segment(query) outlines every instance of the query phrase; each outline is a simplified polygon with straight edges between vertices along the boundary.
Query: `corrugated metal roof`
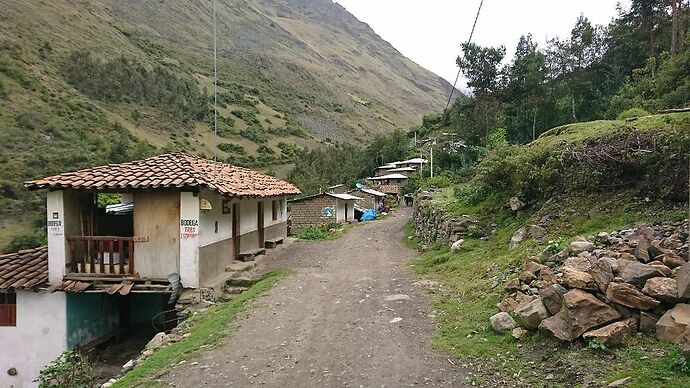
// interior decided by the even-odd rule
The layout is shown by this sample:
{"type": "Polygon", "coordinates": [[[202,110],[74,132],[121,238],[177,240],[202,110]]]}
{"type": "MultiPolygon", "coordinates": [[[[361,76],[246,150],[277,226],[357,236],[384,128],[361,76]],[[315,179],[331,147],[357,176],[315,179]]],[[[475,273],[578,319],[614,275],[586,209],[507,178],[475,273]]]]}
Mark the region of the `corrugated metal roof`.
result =
{"type": "Polygon", "coordinates": [[[416,171],[416,169],[412,167],[398,167],[400,168],[396,168],[388,170],[388,171],[392,173],[397,172],[407,171],[411,172],[416,171]]]}
{"type": "Polygon", "coordinates": [[[383,197],[387,196],[386,195],[386,194],[380,191],[375,190],[373,189],[365,188],[361,188],[360,191],[376,196],[383,197]]]}
{"type": "Polygon", "coordinates": [[[363,198],[358,197],[348,194],[344,194],[326,193],[329,195],[336,198],[344,200],[362,200],[363,198]]]}
{"type": "Polygon", "coordinates": [[[376,177],[371,177],[367,179],[371,180],[378,180],[397,179],[408,179],[408,177],[402,174],[389,174],[385,175],[376,177]]]}

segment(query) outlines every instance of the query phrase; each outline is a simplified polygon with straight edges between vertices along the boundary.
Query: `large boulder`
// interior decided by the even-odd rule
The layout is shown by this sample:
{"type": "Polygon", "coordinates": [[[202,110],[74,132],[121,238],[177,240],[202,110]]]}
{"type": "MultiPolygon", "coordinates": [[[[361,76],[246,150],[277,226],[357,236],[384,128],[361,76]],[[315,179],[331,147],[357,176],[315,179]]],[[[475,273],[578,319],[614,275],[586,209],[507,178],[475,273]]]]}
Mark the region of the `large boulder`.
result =
{"type": "Polygon", "coordinates": [[[542,320],[538,328],[540,332],[551,338],[561,342],[569,342],[573,340],[572,330],[570,324],[565,316],[565,312],[562,312],[542,320]]]}
{"type": "Polygon", "coordinates": [[[462,239],[458,239],[458,240],[452,243],[451,248],[452,251],[459,251],[461,250],[464,243],[464,240],[462,239]]]}
{"type": "Polygon", "coordinates": [[[529,303],[538,298],[536,295],[527,295],[520,292],[514,293],[516,294],[506,296],[502,301],[497,304],[498,310],[505,312],[512,312],[518,308],[522,307],[529,303]]]}
{"type": "Polygon", "coordinates": [[[629,307],[636,308],[642,310],[650,310],[658,306],[661,302],[644,294],[631,285],[626,283],[617,283],[613,282],[609,284],[606,292],[606,296],[610,301],[629,307]]]}
{"type": "Polygon", "coordinates": [[[577,289],[573,289],[564,295],[564,302],[567,313],[567,318],[570,323],[572,331],[572,338],[577,338],[587,331],[595,327],[620,319],[621,314],[613,308],[598,299],[593,295],[587,292],[577,289]]]}
{"type": "MultiPolygon", "coordinates": [[[[662,272],[658,269],[652,266],[635,261],[629,261],[620,271],[619,275],[623,280],[624,282],[632,284],[639,288],[643,287],[647,279],[664,276],[662,272]]],[[[621,266],[621,262],[619,262],[619,266],[621,266]]]]}
{"type": "Polygon", "coordinates": [[[637,321],[633,318],[629,318],[622,321],[615,322],[594,330],[589,331],[583,334],[583,339],[586,341],[595,340],[602,344],[610,346],[616,346],[621,345],[631,337],[636,332],[637,321]]]}
{"type": "Polygon", "coordinates": [[[571,267],[584,272],[588,271],[593,267],[589,259],[585,257],[579,256],[573,256],[575,257],[570,257],[564,261],[564,266],[571,267]]]}
{"type": "Polygon", "coordinates": [[[656,325],[659,319],[659,317],[649,312],[645,311],[640,311],[639,331],[646,334],[654,334],[656,331],[656,325]]]}
{"type": "Polygon", "coordinates": [[[492,327],[494,331],[501,333],[508,331],[512,331],[517,325],[516,321],[506,312],[500,312],[490,317],[490,322],[492,327]]]}
{"type": "Polygon", "coordinates": [[[590,270],[589,272],[601,292],[605,293],[607,289],[609,284],[614,278],[614,273],[609,261],[605,260],[599,260],[590,270]]]}
{"type": "Polygon", "coordinates": [[[656,325],[656,336],[659,338],[683,344],[683,348],[686,349],[690,343],[690,304],[678,304],[672,309],[667,311],[659,320],[656,325]]]}
{"type": "Polygon", "coordinates": [[[536,299],[531,302],[515,310],[518,322],[523,326],[529,329],[537,329],[541,321],[549,316],[548,312],[541,299],[536,299]]]}
{"type": "Polygon", "coordinates": [[[593,243],[585,240],[577,240],[570,243],[569,247],[571,252],[576,255],[582,252],[594,250],[595,246],[593,243]]]}
{"type": "Polygon", "coordinates": [[[663,263],[663,264],[672,269],[675,268],[679,267],[685,264],[686,262],[687,261],[680,256],[672,252],[667,252],[662,255],[660,259],[663,263]]]}
{"type": "Polygon", "coordinates": [[[510,240],[509,247],[510,249],[514,249],[516,247],[525,239],[527,231],[523,228],[519,228],[513,235],[510,240]]]}
{"type": "Polygon", "coordinates": [[[148,350],[155,350],[166,346],[169,342],[169,338],[167,334],[163,332],[159,332],[150,340],[146,346],[147,351],[148,350]]]}
{"type": "Polygon", "coordinates": [[[558,284],[554,284],[544,289],[539,293],[542,301],[550,315],[554,315],[558,313],[562,308],[563,304],[563,296],[567,291],[564,287],[558,284]]]}
{"type": "Polygon", "coordinates": [[[656,277],[647,280],[642,290],[642,292],[656,299],[669,303],[674,303],[678,301],[678,288],[676,279],[660,277],[656,277]]]}
{"type": "Polygon", "coordinates": [[[649,246],[647,242],[643,240],[639,241],[636,247],[634,252],[634,256],[640,261],[644,263],[647,263],[651,261],[651,259],[648,250],[649,246]]]}
{"type": "Polygon", "coordinates": [[[562,270],[562,276],[565,283],[571,288],[575,288],[589,290],[597,290],[598,288],[592,276],[588,273],[577,269],[573,267],[565,266],[562,270]]]}
{"type": "Polygon", "coordinates": [[[676,278],[677,282],[678,294],[679,298],[686,299],[690,299],[690,263],[685,263],[677,269],[676,278]]]}

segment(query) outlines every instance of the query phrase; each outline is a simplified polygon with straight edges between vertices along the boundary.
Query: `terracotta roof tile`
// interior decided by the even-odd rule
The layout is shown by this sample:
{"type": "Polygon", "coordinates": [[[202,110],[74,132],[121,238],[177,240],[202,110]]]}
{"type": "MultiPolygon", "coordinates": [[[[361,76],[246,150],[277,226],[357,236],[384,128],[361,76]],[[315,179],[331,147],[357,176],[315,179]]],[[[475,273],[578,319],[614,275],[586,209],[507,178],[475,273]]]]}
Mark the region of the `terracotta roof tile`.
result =
{"type": "Polygon", "coordinates": [[[24,250],[14,253],[0,255],[0,289],[6,289],[10,288],[19,289],[27,289],[35,286],[45,284],[48,280],[48,262],[47,258],[48,254],[46,246],[39,248],[24,250]]]}
{"type": "Polygon", "coordinates": [[[25,182],[25,186],[30,189],[54,188],[93,189],[97,190],[113,188],[132,189],[140,189],[205,186],[226,196],[247,197],[262,197],[282,195],[293,195],[301,193],[295,186],[283,180],[249,169],[204,159],[182,153],[171,153],[137,161],[118,164],[111,164],[62,174],[25,182]]]}
{"type": "Polygon", "coordinates": [[[395,185],[377,185],[379,186],[375,186],[377,190],[386,194],[398,194],[400,190],[399,191],[399,186],[395,185]]]}

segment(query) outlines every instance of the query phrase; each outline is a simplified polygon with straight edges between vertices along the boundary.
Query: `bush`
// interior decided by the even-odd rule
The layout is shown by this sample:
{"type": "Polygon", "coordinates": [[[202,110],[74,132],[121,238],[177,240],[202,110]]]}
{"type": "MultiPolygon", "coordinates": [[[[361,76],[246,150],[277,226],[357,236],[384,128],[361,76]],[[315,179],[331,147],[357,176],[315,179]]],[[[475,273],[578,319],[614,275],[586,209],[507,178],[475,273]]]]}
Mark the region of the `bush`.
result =
{"type": "Polygon", "coordinates": [[[233,153],[243,155],[247,154],[244,148],[244,147],[238,144],[230,143],[220,143],[217,147],[222,151],[226,152],[227,153],[233,153]]]}
{"type": "Polygon", "coordinates": [[[13,237],[10,242],[6,248],[6,252],[17,252],[21,250],[34,248],[42,246],[47,245],[47,234],[44,228],[39,228],[34,233],[16,236],[13,237]]]}
{"type": "Polygon", "coordinates": [[[626,120],[630,118],[634,118],[651,115],[650,114],[650,113],[645,110],[641,108],[632,108],[622,112],[617,116],[617,120],[626,120]]]}
{"type": "Polygon", "coordinates": [[[333,236],[337,230],[341,229],[342,225],[339,223],[326,223],[316,226],[307,226],[302,228],[298,230],[296,234],[298,238],[308,240],[322,240],[327,239],[333,236]]]}
{"type": "Polygon", "coordinates": [[[97,382],[97,376],[93,367],[84,356],[72,351],[65,351],[40,372],[38,382],[40,388],[61,388],[65,387],[76,388],[90,388],[97,382]]]}

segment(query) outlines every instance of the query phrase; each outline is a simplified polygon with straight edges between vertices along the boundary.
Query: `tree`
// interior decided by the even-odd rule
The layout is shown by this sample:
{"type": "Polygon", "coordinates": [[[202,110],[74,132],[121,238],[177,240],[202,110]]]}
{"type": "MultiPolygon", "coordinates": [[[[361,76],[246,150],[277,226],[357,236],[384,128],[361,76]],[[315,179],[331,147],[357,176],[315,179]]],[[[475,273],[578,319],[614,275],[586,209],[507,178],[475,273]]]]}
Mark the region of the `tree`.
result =
{"type": "Polygon", "coordinates": [[[490,131],[496,126],[497,122],[496,118],[500,116],[500,102],[496,95],[498,90],[501,86],[499,76],[501,72],[500,64],[504,57],[506,51],[504,45],[497,48],[489,47],[482,47],[473,43],[466,43],[462,45],[462,56],[458,57],[456,61],[463,74],[468,80],[467,86],[473,89],[476,99],[476,105],[484,119],[484,136],[485,142],[488,137],[490,131]]]}
{"type": "Polygon", "coordinates": [[[519,142],[527,140],[531,136],[533,141],[536,137],[536,124],[538,107],[543,95],[543,87],[547,74],[546,58],[544,54],[537,50],[537,44],[533,42],[531,34],[520,38],[513,61],[507,70],[507,83],[503,97],[506,108],[508,131],[511,138],[519,142]]]}
{"type": "Polygon", "coordinates": [[[671,32],[671,45],[670,50],[672,57],[682,51],[685,41],[685,34],[687,29],[688,13],[688,5],[687,0],[665,0],[665,3],[670,6],[671,10],[672,25],[671,32]]]}

